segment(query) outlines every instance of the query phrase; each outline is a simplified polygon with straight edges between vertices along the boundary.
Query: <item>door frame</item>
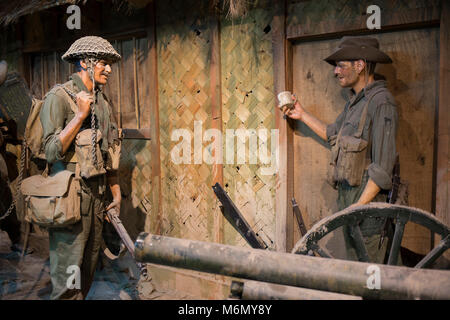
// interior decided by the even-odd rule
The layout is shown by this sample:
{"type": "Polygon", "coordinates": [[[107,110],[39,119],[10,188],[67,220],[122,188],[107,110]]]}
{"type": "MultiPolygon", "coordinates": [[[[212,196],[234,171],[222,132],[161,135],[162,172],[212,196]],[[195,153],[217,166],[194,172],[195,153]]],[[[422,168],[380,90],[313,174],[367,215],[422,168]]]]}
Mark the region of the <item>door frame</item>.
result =
{"type": "MultiPolygon", "coordinates": [[[[403,31],[421,28],[439,26],[439,57],[439,97],[435,119],[435,131],[432,202],[433,213],[444,223],[450,224],[450,203],[448,199],[450,194],[450,113],[449,109],[450,101],[450,36],[450,3],[442,0],[440,6],[432,5],[424,8],[414,9],[399,9],[395,11],[383,13],[383,22],[382,29],[375,32],[367,29],[366,22],[367,16],[362,16],[342,22],[337,20],[331,21],[322,21],[317,24],[306,24],[287,25],[288,11],[288,0],[273,0],[274,14],[272,25],[273,60],[274,80],[274,93],[293,89],[293,43],[297,42],[340,38],[345,35],[356,35],[375,34],[396,31],[403,31]]],[[[285,120],[281,111],[275,105],[275,125],[279,132],[279,166],[275,194],[276,224],[276,247],[278,251],[290,252],[294,245],[294,219],[291,201],[294,194],[294,177],[292,173],[294,168],[293,136],[294,132],[292,123],[285,120]]],[[[435,246],[432,239],[431,247],[435,246]]]]}

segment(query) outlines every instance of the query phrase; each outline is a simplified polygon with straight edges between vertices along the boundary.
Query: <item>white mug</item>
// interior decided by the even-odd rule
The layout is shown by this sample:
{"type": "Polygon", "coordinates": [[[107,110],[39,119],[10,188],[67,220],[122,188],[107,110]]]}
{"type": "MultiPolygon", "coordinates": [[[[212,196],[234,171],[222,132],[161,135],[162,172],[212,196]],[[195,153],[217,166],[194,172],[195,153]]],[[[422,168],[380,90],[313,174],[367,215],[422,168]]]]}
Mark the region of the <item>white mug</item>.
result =
{"type": "Polygon", "coordinates": [[[294,100],[292,99],[292,95],[290,91],[283,91],[278,94],[279,106],[280,108],[287,107],[290,109],[292,108],[294,104],[294,100]]]}

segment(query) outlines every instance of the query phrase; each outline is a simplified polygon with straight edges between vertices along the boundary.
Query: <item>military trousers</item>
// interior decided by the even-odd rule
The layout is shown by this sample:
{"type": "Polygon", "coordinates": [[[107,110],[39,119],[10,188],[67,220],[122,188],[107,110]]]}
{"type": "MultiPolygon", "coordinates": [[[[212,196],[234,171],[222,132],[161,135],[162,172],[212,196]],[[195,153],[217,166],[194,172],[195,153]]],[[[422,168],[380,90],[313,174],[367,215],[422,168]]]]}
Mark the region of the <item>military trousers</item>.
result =
{"type": "Polygon", "coordinates": [[[85,299],[92,284],[98,260],[102,239],[102,231],[105,206],[104,208],[106,189],[106,177],[103,175],[88,179],[82,179],[81,188],[82,192],[81,199],[81,220],[74,224],[64,228],[55,228],[49,229],[50,272],[52,285],[53,287],[50,299],[71,299],[78,300],[85,299]]]}
{"type": "MultiPolygon", "coordinates": [[[[379,244],[382,230],[385,223],[385,218],[366,218],[359,224],[363,238],[369,257],[370,262],[383,264],[385,259],[386,253],[388,249],[388,239],[393,237],[393,229],[389,224],[386,237],[382,245],[379,249],[379,244]]],[[[363,192],[368,181],[368,175],[366,170],[363,176],[361,185],[353,187],[345,183],[338,183],[338,207],[339,211],[344,209],[357,202],[363,192]]],[[[343,229],[345,243],[347,256],[347,259],[356,261],[358,260],[355,247],[355,243],[352,236],[352,227],[347,225],[343,229]]],[[[372,202],[387,202],[387,194],[379,192],[372,202]]],[[[399,259],[399,264],[401,264],[401,260],[399,259]]]]}

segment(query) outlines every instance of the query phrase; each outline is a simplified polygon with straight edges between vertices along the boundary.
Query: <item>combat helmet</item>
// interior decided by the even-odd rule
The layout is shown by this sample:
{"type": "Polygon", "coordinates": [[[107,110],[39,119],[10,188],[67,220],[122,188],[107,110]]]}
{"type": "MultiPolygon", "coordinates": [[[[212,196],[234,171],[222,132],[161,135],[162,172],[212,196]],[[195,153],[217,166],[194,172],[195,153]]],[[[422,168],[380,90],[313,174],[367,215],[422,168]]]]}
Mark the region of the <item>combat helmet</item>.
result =
{"type": "Polygon", "coordinates": [[[110,63],[114,63],[121,59],[121,57],[113,47],[107,40],[97,36],[85,36],[75,41],[66,52],[61,59],[70,63],[75,63],[78,59],[90,58],[102,60],[107,60],[112,62],[110,63]]]}

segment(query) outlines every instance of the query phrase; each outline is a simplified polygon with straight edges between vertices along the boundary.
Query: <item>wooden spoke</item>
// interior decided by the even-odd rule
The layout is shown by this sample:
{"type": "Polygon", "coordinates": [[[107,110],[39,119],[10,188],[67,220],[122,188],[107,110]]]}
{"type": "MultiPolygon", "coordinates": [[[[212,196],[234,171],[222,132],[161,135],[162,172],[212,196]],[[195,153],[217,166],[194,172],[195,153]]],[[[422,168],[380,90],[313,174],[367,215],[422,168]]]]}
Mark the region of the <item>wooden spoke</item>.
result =
{"type": "Polygon", "coordinates": [[[321,257],[327,258],[334,259],[334,258],[329,251],[325,248],[318,245],[316,245],[314,249],[321,257]]]}
{"type": "Polygon", "coordinates": [[[422,259],[414,268],[426,268],[430,266],[436,259],[450,247],[450,233],[446,238],[442,239],[439,244],[422,259]]]}
{"type": "Polygon", "coordinates": [[[396,220],[395,231],[389,255],[388,261],[387,265],[396,265],[397,263],[399,253],[404,231],[404,228],[407,221],[403,218],[400,218],[396,220]]]}
{"type": "Polygon", "coordinates": [[[359,225],[355,225],[351,227],[351,235],[355,243],[355,247],[359,262],[360,261],[365,262],[369,262],[369,257],[363,238],[359,225]]]}

